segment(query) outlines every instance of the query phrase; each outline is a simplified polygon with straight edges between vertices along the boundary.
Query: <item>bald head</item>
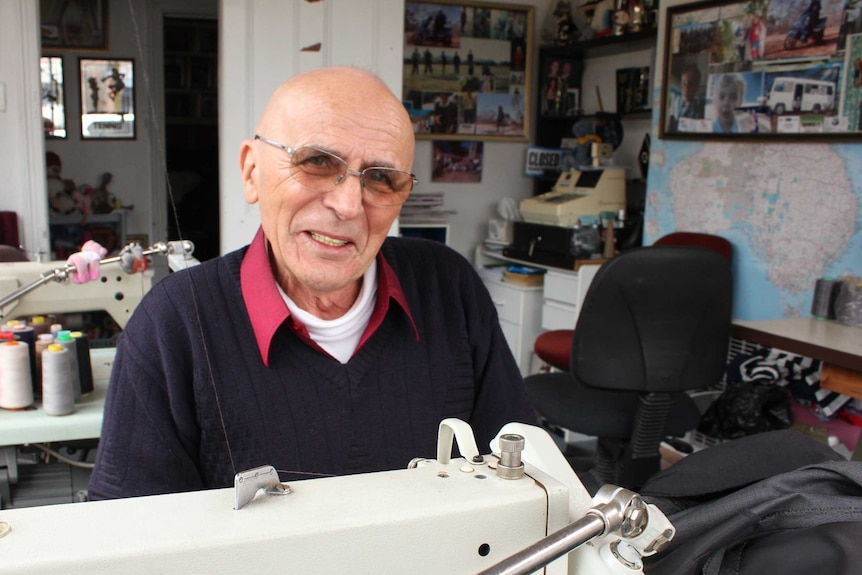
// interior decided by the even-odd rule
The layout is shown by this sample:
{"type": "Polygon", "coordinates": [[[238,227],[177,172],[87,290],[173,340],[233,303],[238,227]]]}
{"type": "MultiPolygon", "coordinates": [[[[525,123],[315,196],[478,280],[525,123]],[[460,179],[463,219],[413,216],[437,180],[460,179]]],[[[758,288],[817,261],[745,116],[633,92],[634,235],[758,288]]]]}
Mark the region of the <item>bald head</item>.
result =
{"type": "Polygon", "coordinates": [[[354,123],[379,122],[388,126],[392,136],[398,139],[402,146],[409,146],[411,157],[415,139],[410,118],[403,104],[380,78],[368,71],[351,67],[329,67],[312,70],[293,77],[286,81],[275,91],[263,113],[257,127],[257,133],[271,133],[281,125],[324,112],[332,115],[335,122],[340,116],[354,123]]]}

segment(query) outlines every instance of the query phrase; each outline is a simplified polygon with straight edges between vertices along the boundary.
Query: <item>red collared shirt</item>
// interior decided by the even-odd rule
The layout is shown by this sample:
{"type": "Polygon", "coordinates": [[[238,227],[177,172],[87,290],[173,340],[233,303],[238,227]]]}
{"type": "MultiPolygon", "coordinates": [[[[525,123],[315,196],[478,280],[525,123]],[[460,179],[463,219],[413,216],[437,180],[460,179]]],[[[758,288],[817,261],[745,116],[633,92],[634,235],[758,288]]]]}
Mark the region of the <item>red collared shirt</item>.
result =
{"type": "MultiPolygon", "coordinates": [[[[254,239],[248,248],[241,264],[241,284],[243,299],[249,315],[263,363],[268,366],[268,356],[272,339],[282,324],[287,320],[289,328],[309,345],[327,355],[330,355],[312,340],[304,324],[293,318],[278,289],[266,248],[266,242],[262,229],[259,229],[254,239]]],[[[400,282],[391,267],[379,252],[377,256],[378,270],[378,287],[374,310],[356,350],[360,349],[381,324],[389,308],[390,299],[394,300],[405,311],[413,327],[418,342],[419,334],[411,314],[400,282]]]]}

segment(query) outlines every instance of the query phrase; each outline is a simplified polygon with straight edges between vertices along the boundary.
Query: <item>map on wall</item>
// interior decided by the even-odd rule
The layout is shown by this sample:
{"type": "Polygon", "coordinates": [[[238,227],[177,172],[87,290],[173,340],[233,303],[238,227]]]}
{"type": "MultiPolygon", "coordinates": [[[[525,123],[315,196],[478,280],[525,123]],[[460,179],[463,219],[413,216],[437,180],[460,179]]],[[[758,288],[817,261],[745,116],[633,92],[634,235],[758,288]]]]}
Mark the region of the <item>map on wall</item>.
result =
{"type": "Polygon", "coordinates": [[[862,275],[862,166],[859,148],[852,145],[808,144],[804,145],[725,143],[694,144],[654,139],[651,151],[645,220],[644,245],[652,244],[658,237],[675,230],[698,231],[720,235],[729,239],[734,247],[734,314],[735,318],[752,320],[809,315],[816,278],[862,275]]]}

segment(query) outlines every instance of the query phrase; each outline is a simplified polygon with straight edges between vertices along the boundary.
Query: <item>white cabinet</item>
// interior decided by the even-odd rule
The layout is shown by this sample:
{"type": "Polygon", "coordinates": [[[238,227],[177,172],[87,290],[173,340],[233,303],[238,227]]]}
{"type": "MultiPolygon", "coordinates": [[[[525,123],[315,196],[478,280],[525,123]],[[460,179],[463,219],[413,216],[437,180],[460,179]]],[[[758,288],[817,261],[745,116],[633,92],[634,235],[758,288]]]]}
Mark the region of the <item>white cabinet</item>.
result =
{"type": "Polygon", "coordinates": [[[545,274],[544,283],[541,327],[546,330],[574,329],[579,312],[589,286],[600,265],[584,265],[576,272],[550,270],[545,274]]]}
{"type": "Polygon", "coordinates": [[[515,260],[477,247],[475,256],[477,268],[496,306],[504,334],[523,374],[528,375],[532,373],[533,349],[536,337],[544,331],[563,329],[574,329],[580,309],[592,281],[601,264],[580,266],[577,272],[515,260]],[[547,269],[542,287],[524,287],[502,282],[502,267],[484,267],[488,265],[498,265],[502,262],[547,269]]]}
{"type": "Polygon", "coordinates": [[[496,307],[502,330],[521,372],[525,376],[530,374],[534,342],[541,331],[541,314],[543,298],[543,287],[524,287],[503,282],[501,278],[502,270],[498,268],[494,270],[484,270],[482,274],[483,280],[496,307]]]}

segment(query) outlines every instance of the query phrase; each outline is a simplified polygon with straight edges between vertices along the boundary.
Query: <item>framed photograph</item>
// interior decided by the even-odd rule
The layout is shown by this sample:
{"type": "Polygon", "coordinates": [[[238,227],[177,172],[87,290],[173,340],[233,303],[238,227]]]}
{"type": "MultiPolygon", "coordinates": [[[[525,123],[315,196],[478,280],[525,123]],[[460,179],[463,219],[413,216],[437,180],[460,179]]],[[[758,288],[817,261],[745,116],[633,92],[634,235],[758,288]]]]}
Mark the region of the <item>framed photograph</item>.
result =
{"type": "Polygon", "coordinates": [[[851,103],[860,100],[854,90],[862,89],[862,58],[857,71],[851,54],[858,50],[857,29],[862,32],[862,21],[845,0],[758,0],[736,1],[720,0],[668,8],[660,102],[660,137],[667,139],[713,140],[817,141],[862,140],[858,108],[851,103]]]}
{"type": "Polygon", "coordinates": [[[54,138],[61,139],[67,137],[66,126],[65,98],[63,69],[63,57],[40,57],[40,75],[42,106],[41,105],[44,131],[46,138],[54,138]]]}
{"type": "Polygon", "coordinates": [[[529,134],[531,67],[528,56],[532,50],[533,6],[467,2],[451,0],[405,2],[405,26],[403,84],[403,101],[413,121],[414,132],[419,139],[472,140],[510,140],[527,141],[529,134]]]}
{"type": "Polygon", "coordinates": [[[81,99],[81,139],[134,139],[136,135],[135,128],[134,77],[134,64],[132,59],[92,59],[80,58],[79,62],[81,99]]]}
{"type": "Polygon", "coordinates": [[[572,116],[578,115],[580,104],[579,91],[575,86],[580,80],[580,61],[555,54],[550,54],[543,58],[541,63],[540,90],[541,107],[540,112],[543,117],[572,116]]]}
{"type": "Polygon", "coordinates": [[[483,142],[479,141],[450,140],[438,140],[433,142],[432,149],[433,159],[432,182],[461,183],[480,183],[482,178],[483,152],[483,142]]]}
{"type": "Polygon", "coordinates": [[[77,0],[73,2],[66,0],[40,0],[41,44],[43,50],[82,51],[107,51],[109,47],[108,42],[108,0],[77,0]]]}
{"type": "Polygon", "coordinates": [[[628,114],[650,111],[650,67],[633,67],[616,69],[616,85],[617,113],[628,114]]]}

